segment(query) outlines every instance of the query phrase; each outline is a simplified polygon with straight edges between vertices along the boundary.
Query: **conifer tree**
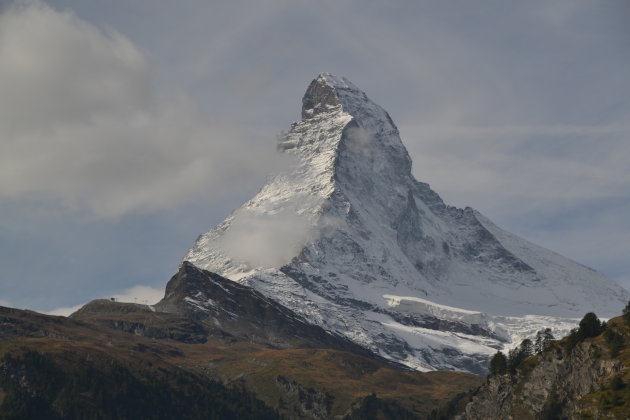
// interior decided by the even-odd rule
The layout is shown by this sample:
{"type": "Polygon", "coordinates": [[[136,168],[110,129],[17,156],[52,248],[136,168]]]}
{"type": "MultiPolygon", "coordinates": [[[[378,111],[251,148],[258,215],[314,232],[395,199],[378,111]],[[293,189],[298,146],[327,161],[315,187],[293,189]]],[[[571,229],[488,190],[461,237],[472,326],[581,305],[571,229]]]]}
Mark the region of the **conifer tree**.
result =
{"type": "Polygon", "coordinates": [[[579,323],[579,328],[578,332],[582,339],[598,336],[604,329],[601,322],[594,312],[588,312],[579,323]]]}
{"type": "Polygon", "coordinates": [[[551,345],[554,340],[554,337],[552,333],[550,328],[546,328],[537,332],[534,344],[534,350],[535,354],[541,354],[551,345]]]}
{"type": "Polygon", "coordinates": [[[507,373],[507,359],[505,355],[499,350],[490,360],[489,370],[491,375],[501,375],[507,373]]]}
{"type": "Polygon", "coordinates": [[[520,350],[522,359],[524,359],[534,354],[534,347],[533,342],[529,339],[525,339],[521,342],[520,346],[520,350]]]}

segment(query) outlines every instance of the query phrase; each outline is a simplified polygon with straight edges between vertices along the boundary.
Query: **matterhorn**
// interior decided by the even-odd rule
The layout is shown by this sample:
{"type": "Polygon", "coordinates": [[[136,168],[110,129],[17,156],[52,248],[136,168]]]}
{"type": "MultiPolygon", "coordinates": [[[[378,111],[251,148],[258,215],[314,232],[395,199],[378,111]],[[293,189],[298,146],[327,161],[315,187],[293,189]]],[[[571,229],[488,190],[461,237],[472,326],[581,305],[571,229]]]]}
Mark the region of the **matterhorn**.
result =
{"type": "MultiPolygon", "coordinates": [[[[301,119],[279,136],[277,148],[291,163],[270,178],[261,191],[213,229],[199,237],[183,259],[193,265],[249,287],[315,325],[390,360],[418,370],[453,369],[484,373],[488,357],[498,350],[513,346],[547,326],[559,337],[577,324],[576,319],[591,311],[603,317],[618,314],[630,298],[630,293],[598,272],[501,229],[475,209],[448,206],[428,184],[416,180],[412,174],[412,161],[389,114],[347,79],[322,72],[308,87],[302,101],[301,119]]],[[[188,295],[185,302],[198,308],[210,307],[212,300],[188,295]]]]}

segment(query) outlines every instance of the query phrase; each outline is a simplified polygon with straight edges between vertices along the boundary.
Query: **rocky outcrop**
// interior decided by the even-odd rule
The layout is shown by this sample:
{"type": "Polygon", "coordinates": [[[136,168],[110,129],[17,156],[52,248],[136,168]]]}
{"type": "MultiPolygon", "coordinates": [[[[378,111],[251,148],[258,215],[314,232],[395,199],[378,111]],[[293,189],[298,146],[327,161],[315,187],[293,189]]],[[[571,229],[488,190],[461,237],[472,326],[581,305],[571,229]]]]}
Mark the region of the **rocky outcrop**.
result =
{"type": "Polygon", "coordinates": [[[280,400],[279,405],[282,407],[291,407],[291,418],[298,419],[304,418],[309,419],[324,420],[330,418],[331,407],[334,397],[327,392],[306,387],[296,381],[292,381],[280,375],[276,377],[276,385],[281,391],[283,395],[280,400]]]}
{"type": "MultiPolygon", "coordinates": [[[[623,365],[619,358],[610,358],[608,349],[601,338],[588,340],[577,344],[572,350],[567,350],[565,342],[556,343],[542,355],[530,357],[523,362],[516,375],[497,375],[489,377],[485,385],[481,387],[465,409],[465,413],[458,415],[457,419],[477,420],[496,419],[533,419],[544,418],[543,414],[550,406],[555,405],[561,416],[552,418],[579,418],[585,407],[583,398],[604,386],[606,382],[622,370],[623,365]]],[[[591,416],[598,410],[589,410],[591,416]]],[[[603,418],[596,414],[592,418],[603,418]]]]}
{"type": "Polygon", "coordinates": [[[341,104],[339,99],[334,89],[332,89],[326,81],[318,78],[312,81],[303,97],[302,102],[303,105],[301,114],[303,119],[311,118],[323,112],[327,112],[341,104]]]}
{"type": "Polygon", "coordinates": [[[249,287],[232,281],[209,271],[202,270],[187,262],[183,262],[178,273],[167,283],[165,298],[154,306],[157,311],[182,316],[203,324],[212,333],[222,332],[241,340],[265,345],[275,348],[325,348],[348,351],[373,358],[383,359],[373,353],[343,337],[329,332],[320,327],[310,323],[289,309],[249,287]]]}
{"type": "MultiPolygon", "coordinates": [[[[156,339],[165,339],[191,344],[206,343],[211,338],[228,345],[243,341],[273,349],[317,348],[347,351],[373,359],[385,361],[383,357],[339,335],[312,324],[296,313],[249,287],[232,281],[214,273],[202,270],[187,262],[183,262],[178,272],[168,282],[164,298],[155,305],[144,305],[103,299],[93,300],[71,315],[72,320],[85,322],[135,335],[156,339]]],[[[386,362],[407,371],[407,368],[394,362],[386,362]]]]}
{"type": "MultiPolygon", "coordinates": [[[[109,300],[99,299],[90,302],[71,315],[71,319],[85,321],[105,327],[116,329],[131,334],[158,339],[168,339],[185,343],[205,343],[209,336],[215,335],[201,323],[191,318],[163,312],[157,312],[147,305],[117,302],[109,300]]],[[[219,334],[222,338],[226,334],[219,334]]]]}

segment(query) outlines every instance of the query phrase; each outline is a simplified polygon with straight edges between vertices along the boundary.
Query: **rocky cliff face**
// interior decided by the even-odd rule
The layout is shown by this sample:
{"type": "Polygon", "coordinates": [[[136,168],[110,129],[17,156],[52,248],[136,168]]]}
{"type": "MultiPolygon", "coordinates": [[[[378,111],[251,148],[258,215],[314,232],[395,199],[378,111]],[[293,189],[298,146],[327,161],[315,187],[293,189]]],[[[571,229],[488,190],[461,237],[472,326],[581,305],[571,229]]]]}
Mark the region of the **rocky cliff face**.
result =
{"type": "Polygon", "coordinates": [[[75,320],[84,321],[136,335],[158,339],[168,339],[191,344],[206,343],[210,338],[218,339],[227,344],[245,341],[249,343],[262,345],[277,349],[302,348],[325,348],[343,350],[380,360],[384,359],[340,335],[334,334],[308,322],[287,308],[268,298],[251,288],[198,268],[185,261],[167,284],[165,297],[153,306],[130,303],[124,303],[101,299],[90,302],[69,317],[75,320]]]}
{"type": "Polygon", "coordinates": [[[446,205],[429,186],[413,178],[411,159],[389,114],[347,79],[323,73],[310,84],[302,101],[302,120],[292,124],[289,131],[279,136],[278,149],[295,163],[291,168],[271,178],[259,193],[208,233],[201,235],[184,259],[199,267],[249,286],[320,327],[348,338],[357,344],[418,370],[460,369],[482,373],[489,354],[544,327],[554,327],[556,335],[567,331],[575,321],[557,317],[578,317],[590,309],[603,316],[617,312],[630,297],[629,293],[597,272],[505,232],[472,208],[460,209],[446,205]]]}
{"type": "Polygon", "coordinates": [[[333,334],[307,321],[290,310],[249,287],[226,279],[216,274],[202,270],[187,262],[183,262],[179,271],[167,284],[165,297],[153,307],[160,313],[175,314],[203,325],[208,336],[231,337],[236,340],[267,345],[273,348],[328,348],[349,351],[371,357],[381,358],[340,335],[333,334]]]}
{"type": "MultiPolygon", "coordinates": [[[[567,349],[566,339],[554,345],[541,355],[531,357],[524,362],[515,375],[508,374],[491,376],[477,392],[458,419],[482,420],[489,419],[549,419],[554,418],[579,419],[613,418],[624,419],[630,414],[630,399],[628,379],[627,349],[611,358],[610,347],[602,336],[579,343],[571,350],[567,349]],[[611,392],[622,392],[615,403],[611,392]],[[611,385],[613,378],[617,381],[615,385],[611,385]]],[[[622,331],[628,340],[627,328],[619,318],[611,324],[616,331],[622,331]]]]}

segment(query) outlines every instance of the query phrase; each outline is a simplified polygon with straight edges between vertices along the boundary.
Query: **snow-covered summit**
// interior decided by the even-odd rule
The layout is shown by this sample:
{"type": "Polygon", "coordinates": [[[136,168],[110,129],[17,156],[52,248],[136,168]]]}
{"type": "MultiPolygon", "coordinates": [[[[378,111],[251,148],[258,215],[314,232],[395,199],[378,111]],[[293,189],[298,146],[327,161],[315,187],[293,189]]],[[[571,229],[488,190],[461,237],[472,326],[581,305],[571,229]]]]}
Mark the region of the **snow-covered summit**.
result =
{"type": "Polygon", "coordinates": [[[629,293],[599,273],[498,228],[476,210],[447,206],[428,184],[416,181],[411,172],[411,160],[389,115],[348,80],[322,72],[308,87],[303,99],[302,116],[278,142],[278,150],[294,157],[295,166],[273,177],[259,193],[207,234],[201,235],[184,259],[199,267],[249,285],[326,329],[338,332],[358,343],[418,369],[461,369],[479,371],[487,356],[525,333],[534,333],[539,326],[569,326],[574,322],[549,317],[579,317],[591,310],[602,316],[616,315],[630,298],[629,293]],[[527,322],[512,321],[530,313],[527,322]]]}

